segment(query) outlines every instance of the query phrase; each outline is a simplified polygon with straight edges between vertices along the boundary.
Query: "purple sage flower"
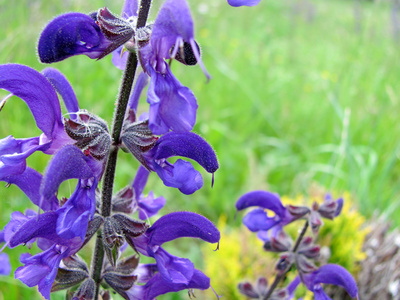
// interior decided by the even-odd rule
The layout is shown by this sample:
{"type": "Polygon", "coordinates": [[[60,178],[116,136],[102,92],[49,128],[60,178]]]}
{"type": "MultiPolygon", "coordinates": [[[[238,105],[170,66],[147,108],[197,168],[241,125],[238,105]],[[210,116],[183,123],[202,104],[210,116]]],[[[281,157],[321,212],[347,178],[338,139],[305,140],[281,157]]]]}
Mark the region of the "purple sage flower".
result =
{"type": "MultiPolygon", "coordinates": [[[[53,154],[63,146],[74,142],[65,132],[61,116],[61,111],[59,102],[56,91],[46,77],[38,72],[26,66],[14,64],[0,65],[0,88],[4,89],[25,101],[32,113],[38,127],[43,132],[40,136],[26,139],[19,139],[9,136],[0,140],[0,181],[9,176],[21,174],[26,170],[26,158],[37,151],[41,151],[47,154],[53,154]]],[[[76,98],[67,98],[69,103],[67,107],[78,107],[76,98]]],[[[74,95],[72,90],[62,93],[65,95],[74,95]]],[[[68,85],[64,89],[69,90],[68,85]]],[[[57,81],[56,77],[52,78],[57,81]]]]}
{"type": "Polygon", "coordinates": [[[155,258],[158,270],[164,280],[173,286],[176,284],[182,284],[185,288],[189,288],[190,283],[196,273],[193,263],[189,259],[177,257],[170,254],[160,246],[165,243],[181,237],[188,237],[199,238],[210,243],[218,243],[220,239],[220,234],[217,228],[209,220],[202,216],[191,212],[176,212],[163,216],[158,220],[143,234],[138,237],[133,237],[129,242],[134,245],[137,251],[146,256],[155,258]]]}
{"type": "MultiPolygon", "coordinates": [[[[5,253],[1,253],[1,252],[3,248],[1,248],[0,251],[0,275],[4,275],[8,276],[11,272],[11,266],[8,255],[5,253]]],[[[0,231],[0,244],[4,242],[5,242],[4,231],[0,231]]]]}
{"type": "Polygon", "coordinates": [[[197,102],[195,97],[191,90],[181,84],[174,76],[165,60],[179,57],[178,61],[182,61],[186,64],[192,64],[191,62],[185,63],[185,52],[190,52],[190,56],[199,63],[208,78],[210,78],[201,60],[199,49],[194,39],[194,35],[193,22],[191,17],[189,8],[185,0],[167,0],[163,5],[157,17],[151,33],[150,43],[139,49],[140,62],[143,68],[151,78],[147,96],[147,100],[150,105],[149,122],[149,127],[154,134],[163,134],[171,130],[177,132],[183,132],[192,130],[196,120],[197,102]]]}
{"type": "Polygon", "coordinates": [[[258,232],[258,237],[264,241],[268,241],[271,237],[268,231],[274,229],[271,236],[274,237],[280,232],[282,227],[306,215],[310,210],[306,207],[300,207],[288,205],[284,207],[278,195],[267,191],[253,191],[248,193],[247,193],[240,197],[236,204],[236,209],[239,211],[253,206],[260,207],[251,211],[243,217],[243,222],[250,231],[254,232],[258,232]],[[272,211],[276,215],[269,216],[266,210],[272,211]]]}
{"type": "Polygon", "coordinates": [[[52,20],[45,28],[41,34],[38,45],[38,52],[41,62],[46,63],[52,63],[60,61],[72,56],[82,54],[86,55],[91,58],[100,58],[112,43],[111,41],[107,40],[97,23],[91,16],[74,12],[61,15],[52,20]]]}
{"type": "Polygon", "coordinates": [[[4,275],[6,276],[10,275],[11,271],[11,266],[8,255],[5,253],[0,253],[0,275],[4,275]]]}
{"type": "MultiPolygon", "coordinates": [[[[321,284],[330,284],[339,286],[343,287],[352,298],[358,298],[358,289],[355,281],[351,274],[344,268],[338,265],[334,264],[328,264],[323,266],[322,266],[317,270],[311,273],[303,274],[302,277],[303,282],[307,288],[314,293],[315,300],[327,300],[331,299],[324,291],[321,284]]],[[[300,282],[301,282],[300,277],[296,277],[294,285],[295,289],[300,282]]]]}
{"type": "Polygon", "coordinates": [[[154,215],[165,205],[166,201],[164,197],[159,197],[155,198],[151,190],[147,196],[143,196],[143,191],[148,179],[149,172],[145,168],[141,166],[138,170],[132,186],[135,192],[135,201],[139,211],[139,219],[143,220],[147,219],[154,215]]]}
{"type": "Polygon", "coordinates": [[[161,137],[155,144],[151,150],[145,153],[145,157],[151,169],[156,172],[166,186],[178,188],[183,194],[191,194],[202,187],[203,181],[201,174],[188,162],[178,159],[174,164],[168,163],[167,158],[175,156],[183,156],[194,160],[200,164],[207,172],[214,173],[219,167],[216,155],[211,146],[201,137],[191,132],[179,133],[169,132],[161,137]]]}
{"type": "Polygon", "coordinates": [[[188,283],[174,283],[164,279],[160,273],[155,274],[145,285],[134,285],[131,289],[126,292],[130,300],[152,300],[156,297],[163,294],[180,291],[186,289],[200,289],[204,290],[210,288],[210,279],[204,274],[200,270],[194,269],[193,275],[188,283]]]}
{"type": "Polygon", "coordinates": [[[255,6],[262,0],[227,0],[229,5],[230,5],[234,7],[247,6],[255,6]]]}
{"type": "Polygon", "coordinates": [[[15,277],[19,279],[28,286],[31,287],[38,285],[39,292],[47,299],[50,299],[50,293],[51,287],[57,274],[58,267],[62,259],[70,255],[68,248],[55,245],[43,252],[34,256],[23,255],[20,261],[26,265],[18,268],[15,272],[15,277]]]}

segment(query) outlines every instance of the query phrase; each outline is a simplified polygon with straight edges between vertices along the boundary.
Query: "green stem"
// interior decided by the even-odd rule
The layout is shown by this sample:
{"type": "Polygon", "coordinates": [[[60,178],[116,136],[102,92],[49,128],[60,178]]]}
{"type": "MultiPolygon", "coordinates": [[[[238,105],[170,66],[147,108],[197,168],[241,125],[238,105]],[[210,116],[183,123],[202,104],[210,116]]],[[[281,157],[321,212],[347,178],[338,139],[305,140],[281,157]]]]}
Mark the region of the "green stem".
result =
{"type": "MultiPolygon", "coordinates": [[[[129,53],[128,59],[120,87],[117,103],[114,114],[112,125],[111,135],[113,140],[113,145],[110,150],[105,169],[101,195],[101,204],[100,209],[101,215],[105,218],[111,215],[111,204],[117,159],[118,151],[118,147],[120,140],[120,136],[127,106],[133,83],[138,63],[138,61],[136,53],[129,53]]],[[[96,282],[95,300],[97,300],[99,295],[100,285],[102,278],[102,271],[104,256],[104,251],[102,239],[102,233],[100,229],[97,234],[96,242],[93,254],[91,268],[91,278],[96,282]]],[[[151,0],[142,0],[141,2],[137,24],[137,28],[144,27],[147,21],[149,11],[151,4],[151,0]]]]}

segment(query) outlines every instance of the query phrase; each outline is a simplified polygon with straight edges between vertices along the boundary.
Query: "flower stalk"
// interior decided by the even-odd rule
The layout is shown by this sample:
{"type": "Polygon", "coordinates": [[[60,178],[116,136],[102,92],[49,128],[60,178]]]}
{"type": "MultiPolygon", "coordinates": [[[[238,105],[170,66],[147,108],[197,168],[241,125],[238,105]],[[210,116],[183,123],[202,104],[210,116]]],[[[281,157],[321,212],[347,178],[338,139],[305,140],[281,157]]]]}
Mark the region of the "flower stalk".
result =
{"type": "MultiPolygon", "coordinates": [[[[287,273],[290,269],[292,265],[292,264],[287,267],[285,271],[277,274],[272,284],[267,293],[263,299],[264,300],[268,300],[278,285],[281,280],[284,279],[287,273]]],[[[307,220],[304,225],[301,232],[298,237],[292,251],[294,253],[296,252],[308,228],[309,224],[308,220],[307,220]]]]}
{"type": "MultiPolygon", "coordinates": [[[[106,165],[102,188],[100,212],[103,217],[107,217],[111,215],[111,204],[116,167],[119,141],[126,110],[136,71],[138,62],[137,55],[135,52],[131,52],[128,57],[121,84],[113,119],[111,135],[113,140],[113,145],[110,150],[106,165]]],[[[96,290],[94,299],[98,299],[99,290],[104,257],[104,252],[101,232],[99,231],[97,235],[96,242],[93,255],[91,276],[96,285],[96,290]]],[[[144,27],[147,21],[149,11],[151,4],[151,0],[142,0],[140,6],[137,24],[137,28],[144,27]]]]}

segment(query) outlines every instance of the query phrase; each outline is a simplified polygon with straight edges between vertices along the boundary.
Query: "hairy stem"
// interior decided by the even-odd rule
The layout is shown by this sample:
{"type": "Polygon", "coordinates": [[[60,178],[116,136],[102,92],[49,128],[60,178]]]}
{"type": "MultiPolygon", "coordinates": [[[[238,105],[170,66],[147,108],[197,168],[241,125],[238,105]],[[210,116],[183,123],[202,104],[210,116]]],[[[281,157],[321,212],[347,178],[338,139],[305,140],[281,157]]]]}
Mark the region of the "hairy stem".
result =
{"type": "MultiPolygon", "coordinates": [[[[107,160],[102,187],[100,212],[103,217],[107,217],[111,215],[111,204],[117,159],[119,141],[126,110],[134,79],[137,67],[138,61],[136,53],[129,53],[127,63],[121,83],[113,120],[111,134],[113,141],[113,145],[110,150],[107,160]]],[[[100,283],[102,278],[102,269],[104,257],[104,253],[101,230],[98,231],[94,252],[92,257],[91,276],[96,284],[96,290],[94,300],[98,299],[100,283]]],[[[140,6],[137,24],[137,27],[144,27],[146,24],[151,3],[151,0],[142,0],[140,6]]]]}
{"type": "MultiPolygon", "coordinates": [[[[285,271],[275,277],[274,281],[269,289],[267,294],[264,296],[263,300],[265,300],[269,299],[269,298],[277,287],[280,281],[285,277],[287,273],[290,269],[292,265],[291,265],[287,267],[285,271]]],[[[309,224],[308,220],[307,220],[304,225],[300,234],[297,239],[292,251],[294,253],[296,252],[308,228],[309,224]]]]}

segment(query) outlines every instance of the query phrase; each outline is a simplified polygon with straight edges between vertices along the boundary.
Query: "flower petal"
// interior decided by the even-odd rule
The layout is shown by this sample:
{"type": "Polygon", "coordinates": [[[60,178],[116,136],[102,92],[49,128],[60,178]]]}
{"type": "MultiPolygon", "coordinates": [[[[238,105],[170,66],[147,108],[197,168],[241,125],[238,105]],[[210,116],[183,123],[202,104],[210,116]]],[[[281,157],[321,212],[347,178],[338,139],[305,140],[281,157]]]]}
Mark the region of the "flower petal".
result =
{"type": "Polygon", "coordinates": [[[169,132],[161,137],[157,142],[153,149],[148,152],[154,160],[159,160],[174,156],[183,156],[194,160],[200,164],[207,172],[214,173],[219,167],[216,155],[211,146],[200,136],[190,132],[181,133],[169,132]]]}
{"type": "Polygon", "coordinates": [[[240,197],[236,204],[237,210],[242,210],[249,207],[256,206],[271,210],[275,213],[282,218],[285,214],[286,210],[282,203],[278,195],[267,191],[263,191],[253,191],[245,194],[240,197]]]}
{"type": "Polygon", "coordinates": [[[41,62],[46,63],[51,63],[60,61],[75,55],[84,54],[93,59],[100,57],[110,44],[110,42],[105,38],[96,22],[88,15],[80,13],[68,13],[59,16],[52,20],[44,29],[39,39],[38,48],[38,52],[41,62]]]}
{"type": "Polygon", "coordinates": [[[95,175],[89,164],[91,157],[87,157],[82,153],[80,149],[72,145],[68,145],[59,150],[50,162],[45,173],[41,189],[41,194],[44,200],[51,198],[56,192],[59,186],[63,181],[74,178],[83,179],[88,179],[94,177],[95,175]]]}
{"type": "Polygon", "coordinates": [[[31,287],[38,285],[39,291],[46,299],[50,299],[50,293],[51,287],[54,281],[57,274],[58,267],[62,259],[68,255],[68,250],[61,252],[58,246],[53,246],[53,247],[41,253],[31,257],[24,260],[25,266],[19,267],[15,272],[15,277],[19,279],[27,285],[31,287]]]}
{"type": "Polygon", "coordinates": [[[58,211],[59,217],[57,220],[57,234],[64,239],[72,239],[79,236],[83,242],[86,234],[89,218],[93,218],[95,211],[95,191],[97,187],[97,179],[93,182],[89,182],[89,180],[79,180],[75,191],[68,200],[58,211]]]}
{"type": "Polygon", "coordinates": [[[167,162],[166,161],[162,167],[156,163],[152,164],[154,169],[160,178],[166,186],[177,188],[184,194],[188,195],[193,193],[199,189],[203,186],[203,180],[201,174],[196,170],[194,168],[191,163],[179,159],[172,165],[167,162]]]}
{"type": "Polygon", "coordinates": [[[264,230],[262,231],[268,230],[278,223],[280,222],[279,218],[278,220],[274,218],[268,217],[266,212],[262,209],[255,209],[247,213],[243,219],[243,223],[250,231],[255,232],[262,230],[264,230]]]}
{"type": "Polygon", "coordinates": [[[328,284],[338,285],[344,287],[349,294],[353,298],[357,296],[358,292],[357,285],[354,279],[350,273],[344,268],[339,265],[332,264],[328,264],[319,268],[314,274],[314,283],[317,284],[321,283],[328,284]]]}
{"type": "Polygon", "coordinates": [[[192,130],[196,120],[196,112],[198,107],[196,99],[192,91],[188,88],[183,86],[175,77],[172,73],[167,64],[166,65],[166,72],[163,74],[157,72],[151,68],[149,73],[151,77],[147,95],[148,96],[147,101],[150,105],[149,120],[149,127],[155,135],[163,134],[171,130],[177,132],[184,132],[192,130]]]}
{"type": "Polygon", "coordinates": [[[167,293],[180,291],[186,289],[208,289],[210,286],[210,279],[200,271],[194,268],[193,276],[188,284],[178,283],[172,283],[167,281],[162,277],[160,273],[155,274],[147,284],[143,286],[138,285],[134,285],[127,293],[131,300],[151,300],[160,295],[166,294],[167,293]]]}
{"type": "Polygon", "coordinates": [[[16,139],[11,136],[9,136],[0,140],[0,175],[1,181],[9,176],[16,175],[20,174],[24,172],[26,168],[26,158],[36,151],[40,150],[44,150],[48,149],[50,145],[49,143],[40,145],[40,138],[38,137],[26,139],[16,139]]]}
{"type": "Polygon", "coordinates": [[[177,41],[179,38],[188,42],[194,38],[193,22],[187,2],[184,0],[166,0],[164,3],[155,21],[151,38],[151,46],[156,50],[157,54],[164,58],[169,58],[169,51],[177,41]]]}
{"type": "Polygon", "coordinates": [[[192,278],[194,270],[194,266],[192,262],[188,259],[174,256],[170,254],[163,249],[158,247],[158,250],[154,253],[154,257],[156,261],[158,269],[160,273],[164,278],[166,280],[172,283],[179,283],[188,284],[192,278]]]}
{"type": "Polygon", "coordinates": [[[4,275],[8,276],[11,272],[11,266],[8,255],[5,253],[0,253],[0,275],[4,275]]]}
{"type": "Polygon", "coordinates": [[[159,246],[166,242],[182,237],[187,237],[200,238],[205,241],[211,243],[217,243],[220,239],[220,233],[213,223],[206,218],[198,214],[190,212],[174,212],[164,216],[159,219],[147,230],[146,234],[149,238],[149,247],[159,246]]]}
{"type": "Polygon", "coordinates": [[[140,199],[138,200],[139,212],[139,217],[142,221],[143,220],[147,219],[158,213],[159,210],[164,206],[166,202],[165,198],[161,196],[161,197],[154,198],[153,192],[150,192],[148,196],[140,199]]]}
{"type": "MultiPolygon", "coordinates": [[[[12,248],[20,244],[26,243],[32,239],[42,237],[50,240],[54,243],[58,243],[60,239],[57,236],[55,232],[55,227],[58,216],[57,212],[47,212],[35,217],[29,218],[16,215],[14,212],[13,217],[14,221],[19,221],[20,224],[13,223],[12,227],[16,229],[5,227],[6,240],[9,239],[9,247],[12,248]],[[15,218],[18,217],[18,220],[15,218]]],[[[11,225],[11,221],[9,224],[11,225]]]]}
{"type": "Polygon", "coordinates": [[[75,119],[77,117],[73,113],[79,111],[79,107],[77,99],[73,89],[66,77],[62,73],[56,69],[52,68],[45,68],[41,73],[47,78],[54,88],[61,96],[69,113],[71,113],[71,118],[75,119]]]}
{"type": "Polygon", "coordinates": [[[146,85],[148,84],[149,80],[149,76],[145,73],[141,72],[138,77],[133,90],[130,97],[128,105],[130,109],[134,110],[136,112],[137,110],[139,99],[142,92],[146,85]]]}
{"type": "Polygon", "coordinates": [[[25,101],[32,113],[38,126],[48,138],[52,138],[54,129],[57,125],[62,127],[61,115],[61,111],[56,92],[52,86],[42,74],[31,68],[23,65],[13,64],[7,64],[3,65],[0,65],[0,88],[8,91],[25,101]]]}
{"type": "Polygon", "coordinates": [[[142,166],[139,166],[139,168],[137,172],[133,183],[132,186],[134,188],[135,194],[135,196],[138,200],[143,191],[148,179],[149,171],[145,170],[147,169],[142,166]]]}
{"type": "Polygon", "coordinates": [[[0,180],[4,181],[10,184],[14,184],[20,188],[36,206],[42,205],[39,207],[44,211],[55,210],[59,207],[58,198],[54,196],[40,203],[40,196],[39,191],[42,178],[41,174],[33,169],[29,168],[25,168],[27,169],[21,174],[12,176],[8,176],[0,180]]]}
{"type": "Polygon", "coordinates": [[[138,4],[137,0],[125,0],[121,16],[127,19],[134,16],[137,16],[138,10],[138,4]]]}
{"type": "Polygon", "coordinates": [[[255,6],[261,1],[259,0],[227,0],[229,5],[234,6],[232,7],[249,6],[255,6]]]}

